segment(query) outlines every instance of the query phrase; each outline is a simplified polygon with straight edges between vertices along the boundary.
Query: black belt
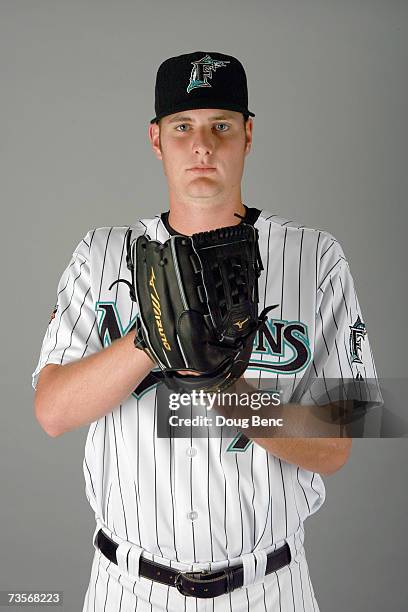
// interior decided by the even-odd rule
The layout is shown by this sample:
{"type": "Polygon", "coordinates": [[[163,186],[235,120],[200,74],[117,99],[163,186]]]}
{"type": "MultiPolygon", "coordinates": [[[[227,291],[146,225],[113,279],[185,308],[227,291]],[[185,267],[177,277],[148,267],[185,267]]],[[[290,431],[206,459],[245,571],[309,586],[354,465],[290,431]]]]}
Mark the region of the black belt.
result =
{"type": "MultiPolygon", "coordinates": [[[[162,565],[139,556],[139,573],[142,577],[168,585],[176,587],[182,595],[200,598],[212,598],[232,591],[243,586],[243,564],[213,571],[205,570],[194,572],[180,572],[179,570],[162,565]]],[[[289,564],[291,560],[290,546],[286,543],[281,548],[268,554],[265,575],[276,571],[289,564]]],[[[106,535],[103,530],[99,530],[96,539],[96,544],[101,551],[109,560],[117,565],[116,550],[119,545],[106,535]]]]}

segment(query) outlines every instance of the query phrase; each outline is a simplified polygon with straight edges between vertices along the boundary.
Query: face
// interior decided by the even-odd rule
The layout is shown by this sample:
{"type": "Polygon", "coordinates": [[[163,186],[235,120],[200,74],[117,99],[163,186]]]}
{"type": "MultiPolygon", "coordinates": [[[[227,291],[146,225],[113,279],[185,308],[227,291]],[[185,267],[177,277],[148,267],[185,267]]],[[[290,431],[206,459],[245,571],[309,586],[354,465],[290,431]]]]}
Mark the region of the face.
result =
{"type": "Polygon", "coordinates": [[[194,109],[167,116],[162,119],[160,125],[154,124],[149,125],[149,137],[154,151],[158,159],[162,160],[164,170],[168,183],[170,193],[180,200],[187,201],[194,200],[217,199],[222,200],[236,197],[240,190],[245,158],[250,151],[252,140],[252,121],[250,117],[244,126],[243,114],[235,111],[216,109],[194,109]]]}

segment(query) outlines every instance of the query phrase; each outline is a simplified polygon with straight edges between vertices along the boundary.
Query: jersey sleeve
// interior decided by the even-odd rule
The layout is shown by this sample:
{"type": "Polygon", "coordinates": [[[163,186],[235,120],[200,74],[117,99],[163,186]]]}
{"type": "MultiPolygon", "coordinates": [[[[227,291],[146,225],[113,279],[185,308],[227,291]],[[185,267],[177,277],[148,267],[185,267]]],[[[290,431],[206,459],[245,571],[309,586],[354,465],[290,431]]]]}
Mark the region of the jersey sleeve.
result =
{"type": "Polygon", "coordinates": [[[308,391],[304,396],[301,403],[318,403],[319,405],[340,399],[353,400],[355,407],[366,409],[370,407],[384,404],[364,317],[359,302],[349,264],[340,245],[337,243],[331,262],[327,263],[321,273],[317,290],[315,320],[315,343],[312,362],[309,373],[311,382],[307,387],[308,391]]]}
{"type": "Polygon", "coordinates": [[[89,252],[93,230],[90,230],[78,244],[74,251],[68,264],[61,276],[57,288],[56,302],[44,335],[37,365],[32,375],[32,387],[36,389],[40,371],[45,365],[50,363],[62,365],[85,357],[103,348],[99,335],[96,315],[93,302],[90,278],[90,261],[89,252]]]}

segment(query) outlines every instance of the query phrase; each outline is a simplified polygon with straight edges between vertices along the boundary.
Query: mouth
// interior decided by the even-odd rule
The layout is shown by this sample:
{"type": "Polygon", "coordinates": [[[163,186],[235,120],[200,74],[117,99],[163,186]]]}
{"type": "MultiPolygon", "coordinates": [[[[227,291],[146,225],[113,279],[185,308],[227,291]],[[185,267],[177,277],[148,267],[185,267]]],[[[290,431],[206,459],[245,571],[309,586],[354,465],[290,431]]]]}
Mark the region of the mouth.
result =
{"type": "Polygon", "coordinates": [[[192,167],[194,168],[189,168],[188,171],[194,172],[198,172],[198,173],[202,172],[204,173],[208,172],[212,172],[216,170],[216,168],[212,167],[192,167]]]}

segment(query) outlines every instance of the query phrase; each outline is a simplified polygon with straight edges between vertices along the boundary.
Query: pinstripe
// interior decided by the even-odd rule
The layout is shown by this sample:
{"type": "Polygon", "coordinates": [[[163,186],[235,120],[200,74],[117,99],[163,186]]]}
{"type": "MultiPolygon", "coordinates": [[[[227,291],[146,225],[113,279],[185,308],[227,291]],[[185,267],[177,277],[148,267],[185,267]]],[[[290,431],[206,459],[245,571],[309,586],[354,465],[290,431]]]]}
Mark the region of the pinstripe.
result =
{"type": "MultiPolygon", "coordinates": [[[[282,273],[281,290],[280,313],[280,318],[283,318],[284,287],[285,279],[285,256],[286,248],[287,232],[287,228],[285,229],[284,238],[282,256],[282,273]]],[[[285,521],[285,534],[287,538],[288,532],[288,515],[286,501],[286,497],[285,482],[283,474],[282,463],[281,459],[278,458],[282,484],[283,496],[283,500],[284,504],[283,506],[285,521]]],[[[277,376],[277,381],[278,383],[279,374],[277,376]]],[[[279,363],[281,359],[279,355],[279,363]]]]}
{"type": "MultiPolygon", "coordinates": [[[[310,512],[310,507],[306,492],[303,486],[300,482],[299,477],[299,466],[297,466],[296,473],[297,480],[300,487],[301,487],[307,506],[309,514],[310,512]]],[[[314,473],[312,477],[313,479],[314,475],[314,473]]],[[[300,516],[299,514],[299,518],[300,520],[300,516]]]]}
{"type": "Polygon", "coordinates": [[[219,457],[219,462],[222,472],[223,476],[224,488],[224,523],[223,523],[225,538],[225,549],[229,555],[228,535],[226,523],[227,511],[227,506],[226,483],[226,476],[225,471],[223,466],[222,455],[223,433],[223,428],[221,428],[220,436],[219,457]]]}
{"type": "MultiPolygon", "coordinates": [[[[140,545],[140,524],[139,519],[140,507],[140,503],[138,497],[136,485],[136,481],[134,479],[133,483],[133,487],[135,502],[137,528],[139,545],[140,545]]],[[[125,441],[124,430],[122,419],[123,414],[122,405],[121,403],[119,410],[120,410],[119,415],[120,423],[121,443],[121,447],[126,447],[125,441]]]]}
{"type": "Polygon", "coordinates": [[[301,237],[301,238],[299,250],[299,256],[298,277],[298,317],[300,320],[301,312],[301,282],[302,260],[302,251],[304,234],[304,230],[302,228],[301,237]]]}
{"type": "Polygon", "coordinates": [[[312,490],[316,493],[317,496],[318,494],[318,492],[317,492],[315,488],[314,490],[313,483],[314,478],[315,480],[316,474],[317,473],[313,473],[312,476],[310,486],[312,490]]]}
{"type": "Polygon", "coordinates": [[[336,267],[341,261],[345,261],[346,260],[342,257],[339,257],[337,261],[335,262],[327,273],[324,277],[319,286],[318,289],[320,289],[322,285],[323,285],[327,278],[330,274],[336,267]]]}
{"type": "Polygon", "coordinates": [[[264,611],[267,612],[266,597],[265,587],[263,583],[262,585],[263,593],[263,597],[264,611]]]}
{"type": "Polygon", "coordinates": [[[69,345],[65,347],[63,352],[62,354],[61,361],[63,361],[66,351],[70,348],[72,344],[72,340],[75,329],[80,319],[83,306],[85,302],[87,296],[90,290],[90,287],[86,292],[82,301],[79,312],[78,316],[72,328],[69,345]]]}
{"type": "Polygon", "coordinates": [[[350,318],[350,309],[348,308],[346,300],[345,295],[343,284],[341,278],[339,279],[342,290],[343,299],[345,304],[348,315],[350,318]]]}
{"type": "Polygon", "coordinates": [[[293,578],[292,569],[289,565],[289,570],[291,582],[291,591],[293,607],[293,611],[295,612],[296,608],[296,602],[297,596],[295,599],[295,594],[293,584],[293,578]]]}
{"type": "Polygon", "coordinates": [[[106,522],[109,523],[109,519],[110,501],[111,492],[113,484],[114,483],[110,483],[109,488],[105,509],[106,518],[106,522]]]}
{"type": "Polygon", "coordinates": [[[96,335],[94,334],[98,332],[94,332],[96,324],[97,323],[96,318],[93,321],[92,326],[86,339],[86,342],[84,350],[81,356],[81,358],[85,356],[86,352],[90,349],[89,342],[92,335],[96,335]]]}
{"type": "MultiPolygon", "coordinates": [[[[125,234],[122,241],[122,245],[120,258],[118,267],[118,271],[116,281],[117,279],[118,281],[121,276],[122,272],[122,261],[124,256],[124,252],[126,244],[126,234],[125,234]]],[[[118,298],[119,284],[120,283],[116,284],[116,289],[115,304],[118,300],[118,298]]],[[[126,231],[130,230],[130,226],[128,226],[126,230],[126,231]]]]}
{"type": "Polygon", "coordinates": [[[170,586],[167,586],[166,604],[166,611],[168,611],[168,607],[169,603],[168,605],[169,596],[170,586]]]}
{"type": "MultiPolygon", "coordinates": [[[[301,289],[302,267],[302,251],[303,247],[304,229],[302,229],[301,234],[301,238],[300,242],[298,260],[299,258],[298,269],[298,306],[297,317],[299,321],[301,318],[301,289]]],[[[292,381],[292,390],[291,395],[293,394],[296,386],[297,378],[297,374],[295,371],[292,381]]]]}
{"type": "Polygon", "coordinates": [[[334,241],[332,241],[328,248],[321,254],[320,258],[320,262],[321,262],[323,258],[329,250],[333,247],[334,243],[334,241]]]}
{"type": "MultiPolygon", "coordinates": [[[[192,456],[189,459],[189,473],[190,477],[189,481],[190,487],[190,512],[192,512],[194,508],[193,501],[193,469],[192,456]]],[[[194,522],[192,519],[191,523],[192,535],[193,554],[194,562],[197,562],[196,551],[195,535],[194,526],[194,522]]],[[[190,428],[190,446],[192,446],[192,425],[190,428]]],[[[190,418],[192,418],[192,405],[190,402],[190,418]]]]}
{"type": "Polygon", "coordinates": [[[99,556],[98,561],[98,566],[97,577],[95,582],[94,599],[94,612],[96,612],[96,594],[98,579],[99,579],[100,565],[101,556],[99,556]]]}
{"type": "MultiPolygon", "coordinates": [[[[161,556],[164,556],[159,542],[158,527],[158,514],[157,491],[157,471],[156,448],[156,437],[154,434],[152,437],[153,452],[154,468],[154,483],[155,505],[155,529],[156,535],[157,547],[160,552],[161,556]]],[[[154,407],[154,412],[153,435],[156,430],[157,404],[157,386],[155,390],[154,407]]]]}
{"type": "Polygon", "coordinates": [[[302,599],[303,611],[306,612],[305,604],[304,599],[303,585],[301,568],[301,564],[302,563],[298,562],[298,568],[300,580],[301,590],[302,599]]]}
{"type": "MultiPolygon", "coordinates": [[[[269,277],[269,266],[270,252],[271,230],[272,223],[270,221],[268,229],[268,235],[266,253],[266,270],[265,283],[263,303],[263,308],[267,307],[266,306],[266,300],[268,283],[267,281],[269,277]]],[[[260,385],[262,370],[259,370],[258,379],[258,385],[260,385]]],[[[263,359],[263,354],[261,354],[261,362],[263,359]]]]}
{"type": "MultiPolygon", "coordinates": [[[[341,361],[337,343],[337,342],[335,338],[335,346],[338,362],[338,366],[342,383],[346,393],[346,398],[347,396],[347,391],[344,385],[344,379],[341,365],[341,361]]],[[[334,313],[333,304],[335,300],[335,294],[331,277],[330,278],[330,284],[332,292],[331,309],[333,321],[337,331],[339,328],[336,321],[336,319],[334,313]]]]}
{"type": "Polygon", "coordinates": [[[104,252],[102,267],[100,278],[100,282],[98,300],[102,299],[101,298],[102,286],[105,269],[106,258],[109,241],[113,228],[112,226],[109,230],[109,231],[105,245],[104,252]]]}
{"type": "Polygon", "coordinates": [[[101,485],[100,487],[102,491],[104,488],[104,481],[105,463],[106,455],[105,451],[106,447],[106,430],[107,416],[105,415],[103,419],[103,421],[98,421],[102,424],[103,422],[103,438],[102,459],[102,464],[101,481],[101,485]]]}
{"type": "MultiPolygon", "coordinates": [[[[137,440],[136,451],[136,472],[137,478],[135,479],[134,486],[135,494],[137,501],[137,508],[141,507],[141,500],[139,487],[140,481],[140,458],[139,454],[140,444],[139,435],[140,437],[139,414],[139,401],[137,402],[136,417],[136,436],[137,440]]],[[[142,542],[141,538],[139,516],[139,511],[138,514],[138,520],[137,524],[138,530],[138,540],[139,546],[142,546],[142,542]]]]}
{"type": "Polygon", "coordinates": [[[94,229],[93,228],[92,233],[89,244],[89,250],[88,255],[90,256],[92,244],[94,237],[96,229],[94,229]]]}
{"type": "Polygon", "coordinates": [[[169,463],[170,465],[170,489],[172,504],[172,514],[173,534],[173,538],[174,550],[176,561],[179,560],[176,543],[176,531],[175,520],[174,497],[174,478],[173,471],[174,467],[173,460],[174,455],[173,446],[173,433],[171,429],[169,438],[170,454],[171,459],[169,463]]]}
{"type": "Polygon", "coordinates": [[[126,513],[125,505],[122,492],[121,475],[121,471],[119,468],[119,462],[117,442],[116,437],[115,418],[114,413],[111,413],[112,424],[112,428],[114,439],[114,447],[116,463],[117,473],[116,475],[118,484],[122,513],[126,539],[129,539],[128,532],[126,513]]]}
{"type": "Polygon", "coordinates": [[[284,502],[284,506],[285,526],[285,532],[286,538],[288,535],[288,518],[287,505],[286,498],[285,483],[283,475],[282,462],[280,458],[279,460],[278,458],[281,475],[282,481],[283,494],[284,502]]]}
{"type": "Polygon", "coordinates": [[[276,579],[278,587],[279,593],[279,608],[280,612],[282,610],[281,599],[281,591],[280,587],[279,580],[277,572],[275,572],[276,579]]]}
{"type": "Polygon", "coordinates": [[[151,603],[151,597],[153,585],[153,582],[151,582],[150,588],[149,599],[150,609],[153,610],[153,607],[151,603]]]}
{"type": "MultiPolygon", "coordinates": [[[[310,508],[308,499],[303,487],[300,482],[299,477],[299,467],[297,468],[297,472],[296,474],[297,480],[302,489],[307,504],[308,510],[309,514],[310,512],[310,508]]],[[[291,584],[292,595],[293,605],[295,608],[295,600],[293,588],[293,578],[291,569],[289,568],[290,572],[291,584]]],[[[301,527],[301,518],[297,504],[296,498],[296,494],[294,497],[295,505],[298,516],[299,523],[299,527],[301,527]]],[[[293,470],[292,472],[292,478],[293,476],[293,470]]],[[[296,541],[295,543],[295,549],[296,547],[296,541]]]]}
{"type": "Polygon", "coordinates": [[[252,545],[252,549],[255,549],[255,543],[256,525],[256,521],[255,502],[254,504],[255,496],[255,486],[253,468],[254,459],[253,461],[254,450],[254,446],[252,443],[251,448],[251,478],[253,494],[252,495],[252,506],[253,520],[252,545]]]}
{"type": "Polygon", "coordinates": [[[285,229],[283,246],[282,257],[282,271],[281,290],[280,311],[280,317],[282,320],[283,314],[283,302],[284,294],[285,272],[285,253],[286,245],[287,233],[287,229],[285,229]]]}
{"type": "Polygon", "coordinates": [[[121,583],[120,582],[120,578],[119,576],[118,581],[121,587],[121,593],[119,603],[119,612],[121,612],[122,608],[122,602],[124,591],[124,589],[121,583]]]}
{"type": "Polygon", "coordinates": [[[108,597],[109,590],[109,586],[110,576],[108,573],[107,580],[106,589],[104,605],[104,612],[106,611],[106,605],[108,597]]]}
{"type": "MultiPolygon", "coordinates": [[[[269,495],[268,498],[268,502],[265,521],[263,530],[258,539],[254,544],[253,548],[254,550],[258,548],[261,541],[266,531],[266,529],[268,518],[269,512],[272,512],[272,502],[271,495],[269,495]]],[[[270,484],[269,461],[269,453],[266,452],[265,455],[267,471],[268,483],[268,491],[270,491],[270,484]]],[[[255,535],[255,528],[254,530],[254,537],[255,535]]]]}
{"type": "Polygon", "coordinates": [[[241,495],[240,488],[240,472],[238,464],[238,458],[236,453],[235,455],[235,462],[237,473],[237,488],[239,504],[241,529],[241,549],[239,555],[240,556],[241,555],[243,551],[244,535],[244,523],[242,509],[241,495]]]}
{"type": "Polygon", "coordinates": [[[267,454],[268,479],[269,488],[270,510],[270,523],[271,541],[274,542],[275,540],[273,525],[273,512],[274,498],[271,493],[270,481],[271,482],[272,481],[270,473],[271,469],[271,467],[270,463],[275,462],[276,462],[276,459],[268,453],[267,454]]]}
{"type": "Polygon", "coordinates": [[[93,481],[90,469],[86,461],[86,456],[84,459],[84,464],[86,468],[88,476],[88,483],[89,481],[91,488],[92,486],[92,493],[95,498],[95,491],[93,483],[93,481]]]}
{"type": "Polygon", "coordinates": [[[320,306],[319,309],[319,315],[321,323],[321,333],[324,344],[327,354],[328,355],[330,355],[330,353],[326,339],[324,333],[324,325],[323,318],[320,306]]]}
{"type": "Polygon", "coordinates": [[[214,559],[213,542],[213,537],[211,525],[212,525],[211,514],[210,499],[211,501],[210,482],[210,450],[209,431],[209,427],[207,427],[207,504],[208,508],[209,530],[210,534],[211,556],[211,561],[215,560],[214,559]]]}

